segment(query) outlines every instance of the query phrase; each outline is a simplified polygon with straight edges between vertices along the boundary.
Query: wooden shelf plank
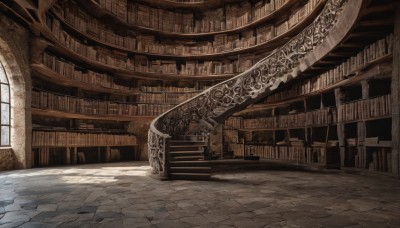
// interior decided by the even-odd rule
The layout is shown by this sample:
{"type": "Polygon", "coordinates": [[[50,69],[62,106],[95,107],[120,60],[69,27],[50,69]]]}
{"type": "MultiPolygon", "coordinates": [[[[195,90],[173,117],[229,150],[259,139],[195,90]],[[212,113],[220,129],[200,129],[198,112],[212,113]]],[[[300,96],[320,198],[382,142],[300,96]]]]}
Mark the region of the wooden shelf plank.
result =
{"type": "Polygon", "coordinates": [[[71,79],[58,73],[54,71],[42,64],[30,64],[32,71],[36,73],[35,76],[52,83],[65,86],[81,88],[86,90],[105,93],[110,93],[118,95],[123,95],[127,96],[132,95],[137,95],[140,93],[138,89],[132,90],[128,90],[116,89],[105,87],[95,85],[76,80],[71,79]]]}
{"type": "Polygon", "coordinates": [[[56,146],[52,145],[46,146],[38,146],[32,145],[32,148],[57,148],[74,147],[108,147],[106,146],[114,147],[118,147],[135,146],[139,146],[136,144],[129,144],[125,145],[123,144],[120,144],[116,145],[64,145],[56,146]]]}
{"type": "Polygon", "coordinates": [[[146,119],[151,120],[155,118],[155,116],[130,116],[108,115],[94,115],[75,113],[71,113],[54,110],[44,109],[34,108],[33,106],[32,111],[32,115],[42,116],[46,116],[62,118],[75,119],[81,119],[100,120],[104,120],[125,121],[131,121],[141,119],[146,119]]]}

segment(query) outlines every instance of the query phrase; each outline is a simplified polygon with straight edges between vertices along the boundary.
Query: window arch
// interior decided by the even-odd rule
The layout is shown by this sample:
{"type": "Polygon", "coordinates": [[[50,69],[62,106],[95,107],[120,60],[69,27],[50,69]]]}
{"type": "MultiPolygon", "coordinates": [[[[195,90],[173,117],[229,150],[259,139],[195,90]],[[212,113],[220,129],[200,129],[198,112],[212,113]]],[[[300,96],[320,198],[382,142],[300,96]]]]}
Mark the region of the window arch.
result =
{"type": "Polygon", "coordinates": [[[0,147],[10,146],[10,133],[11,129],[10,122],[10,89],[8,79],[2,63],[0,61],[0,108],[1,112],[0,123],[0,147]]]}

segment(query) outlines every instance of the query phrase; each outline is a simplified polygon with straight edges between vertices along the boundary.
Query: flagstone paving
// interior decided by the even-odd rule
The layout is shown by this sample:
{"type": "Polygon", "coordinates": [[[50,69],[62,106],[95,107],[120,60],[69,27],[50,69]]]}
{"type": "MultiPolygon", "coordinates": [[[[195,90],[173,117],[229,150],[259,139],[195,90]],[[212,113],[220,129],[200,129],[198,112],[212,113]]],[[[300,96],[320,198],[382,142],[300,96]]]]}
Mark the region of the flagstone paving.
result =
{"type": "Polygon", "coordinates": [[[159,181],[148,177],[150,168],[146,162],[98,164],[34,169],[0,172],[0,227],[110,227],[114,228],[123,227],[350,227],[400,227],[400,180],[393,178],[346,174],[338,172],[330,173],[267,170],[221,173],[213,176],[213,181],[159,181]]]}

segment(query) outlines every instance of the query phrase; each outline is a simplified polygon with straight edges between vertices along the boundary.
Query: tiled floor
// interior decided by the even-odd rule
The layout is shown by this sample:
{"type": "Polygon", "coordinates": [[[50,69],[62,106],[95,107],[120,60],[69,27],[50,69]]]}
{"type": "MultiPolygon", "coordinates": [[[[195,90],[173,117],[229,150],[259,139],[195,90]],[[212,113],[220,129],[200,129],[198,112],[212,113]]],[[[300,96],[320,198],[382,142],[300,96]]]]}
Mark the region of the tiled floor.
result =
{"type": "Polygon", "coordinates": [[[122,163],[87,165],[26,170],[6,172],[0,172],[0,227],[149,227],[273,227],[400,227],[400,181],[392,178],[383,178],[337,173],[318,173],[287,171],[249,171],[215,175],[217,180],[207,182],[175,181],[160,182],[147,176],[149,167],[144,161],[133,163],[122,163]]]}

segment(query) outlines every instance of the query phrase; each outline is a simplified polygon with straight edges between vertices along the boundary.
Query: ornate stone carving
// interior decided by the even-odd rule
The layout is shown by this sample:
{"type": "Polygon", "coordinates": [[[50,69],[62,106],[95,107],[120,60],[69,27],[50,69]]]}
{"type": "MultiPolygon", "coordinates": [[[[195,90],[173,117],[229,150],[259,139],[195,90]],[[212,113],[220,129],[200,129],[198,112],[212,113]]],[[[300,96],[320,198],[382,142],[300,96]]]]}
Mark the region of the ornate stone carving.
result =
{"type": "Polygon", "coordinates": [[[239,75],[214,86],[156,118],[152,123],[149,132],[149,159],[155,173],[165,175],[168,147],[165,143],[167,139],[179,134],[184,134],[188,131],[190,122],[203,122],[208,123],[212,126],[216,122],[220,122],[223,120],[222,116],[227,113],[237,109],[250,101],[265,95],[277,88],[281,82],[286,82],[292,69],[298,66],[301,58],[302,58],[320,44],[328,34],[330,29],[335,23],[341,10],[342,6],[346,0],[328,0],[323,10],[310,26],[305,29],[299,34],[293,38],[285,45],[275,51],[267,57],[260,61],[247,71],[239,75]]]}

